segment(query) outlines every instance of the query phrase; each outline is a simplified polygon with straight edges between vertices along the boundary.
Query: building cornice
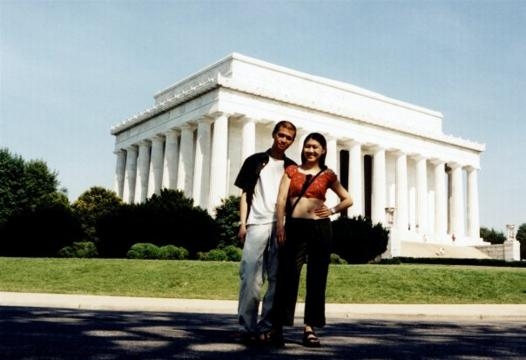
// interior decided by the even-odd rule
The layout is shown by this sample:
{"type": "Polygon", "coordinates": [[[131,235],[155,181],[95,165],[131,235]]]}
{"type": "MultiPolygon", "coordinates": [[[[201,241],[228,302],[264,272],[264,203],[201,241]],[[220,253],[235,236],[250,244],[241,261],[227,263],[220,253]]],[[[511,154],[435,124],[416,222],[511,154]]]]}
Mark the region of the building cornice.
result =
{"type": "Polygon", "coordinates": [[[236,67],[248,65],[259,71],[267,71],[276,77],[285,76],[296,84],[300,83],[311,84],[325,88],[328,92],[333,91],[342,97],[356,95],[358,99],[370,99],[382,105],[394,106],[394,111],[406,111],[410,114],[422,114],[425,118],[442,120],[442,113],[390,98],[353,85],[300,72],[239,54],[234,53],[165,89],[160,91],[154,95],[155,102],[154,106],[118,124],[111,128],[111,134],[116,135],[134,126],[214,89],[223,88],[321,112],[349,119],[366,124],[438,141],[479,152],[485,151],[485,145],[468,140],[444,134],[440,131],[424,131],[413,126],[390,124],[370,113],[362,112],[354,106],[341,99],[328,97],[323,98],[315,94],[303,94],[299,91],[284,91],[283,87],[277,86],[271,79],[255,80],[243,75],[236,76],[236,67]]]}
{"type": "Polygon", "coordinates": [[[202,94],[208,92],[217,87],[217,79],[211,78],[207,78],[206,80],[195,84],[192,86],[174,94],[174,95],[168,98],[148,109],[127,119],[111,128],[111,134],[116,135],[129,128],[145,121],[157,115],[165,112],[202,94]]]}
{"type": "Polygon", "coordinates": [[[309,104],[304,102],[296,101],[292,98],[283,94],[280,96],[276,96],[275,93],[263,91],[261,88],[256,91],[250,89],[250,87],[242,86],[237,82],[232,81],[230,78],[222,77],[219,73],[218,78],[218,86],[232,90],[285,103],[296,106],[325,113],[332,115],[349,119],[362,123],[379,127],[389,130],[393,130],[410,135],[441,142],[480,152],[485,151],[485,145],[473,141],[450,135],[424,132],[417,129],[412,129],[407,127],[401,128],[387,125],[379,121],[376,121],[365,116],[361,117],[351,116],[343,111],[338,111],[337,107],[327,107],[323,108],[316,104],[309,104]]]}

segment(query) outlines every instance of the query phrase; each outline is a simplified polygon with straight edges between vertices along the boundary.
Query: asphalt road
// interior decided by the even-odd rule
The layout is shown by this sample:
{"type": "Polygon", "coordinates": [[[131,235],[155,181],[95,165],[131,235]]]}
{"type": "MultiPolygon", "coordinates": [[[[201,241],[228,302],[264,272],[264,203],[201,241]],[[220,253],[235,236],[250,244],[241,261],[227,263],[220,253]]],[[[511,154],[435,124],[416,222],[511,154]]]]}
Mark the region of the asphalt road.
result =
{"type": "Polygon", "coordinates": [[[0,306],[0,359],[91,359],[95,360],[122,359],[341,359],[526,359],[526,327],[523,322],[507,318],[483,320],[455,318],[451,320],[411,317],[366,319],[330,318],[325,328],[319,331],[323,346],[318,349],[308,349],[301,345],[301,319],[297,319],[298,326],[286,329],[287,346],[283,349],[247,347],[239,343],[235,315],[174,312],[113,311],[0,306]]]}

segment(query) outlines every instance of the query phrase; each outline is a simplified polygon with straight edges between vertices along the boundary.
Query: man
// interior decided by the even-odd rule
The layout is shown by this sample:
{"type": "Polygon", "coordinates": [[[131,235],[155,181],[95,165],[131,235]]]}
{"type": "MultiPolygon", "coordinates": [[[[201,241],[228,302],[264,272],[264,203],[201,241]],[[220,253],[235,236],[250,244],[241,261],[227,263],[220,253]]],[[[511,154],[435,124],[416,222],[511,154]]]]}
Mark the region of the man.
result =
{"type": "Polygon", "coordinates": [[[296,128],[290,121],[280,121],[275,126],[272,133],[273,141],[272,147],[265,152],[257,153],[250,156],[245,160],[235,181],[235,185],[242,190],[240,205],[240,226],[238,236],[243,246],[243,253],[240,266],[240,287],[238,313],[239,324],[244,327],[243,341],[248,344],[260,341],[268,342],[270,338],[271,322],[271,310],[276,286],[278,245],[275,232],[276,228],[276,202],[280,181],[286,167],[296,163],[285,156],[285,152],[294,141],[296,133],[296,128]],[[260,291],[266,277],[268,281],[268,287],[263,299],[261,318],[258,323],[258,312],[260,300],[260,291]]]}

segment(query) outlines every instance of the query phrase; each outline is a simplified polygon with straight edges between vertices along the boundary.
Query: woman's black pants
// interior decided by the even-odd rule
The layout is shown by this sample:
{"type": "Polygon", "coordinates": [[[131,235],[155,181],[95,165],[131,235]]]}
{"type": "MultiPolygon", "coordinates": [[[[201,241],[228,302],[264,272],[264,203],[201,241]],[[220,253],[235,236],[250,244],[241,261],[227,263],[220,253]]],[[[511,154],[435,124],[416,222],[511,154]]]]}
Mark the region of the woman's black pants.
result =
{"type": "Polygon", "coordinates": [[[274,326],[279,328],[285,325],[293,325],[295,307],[297,300],[300,276],[303,265],[307,264],[304,323],[316,327],[323,327],[325,323],[325,295],[331,248],[332,226],[329,218],[316,220],[308,219],[288,218],[285,225],[286,239],[284,246],[279,251],[279,260],[277,286],[274,305],[274,326]]]}

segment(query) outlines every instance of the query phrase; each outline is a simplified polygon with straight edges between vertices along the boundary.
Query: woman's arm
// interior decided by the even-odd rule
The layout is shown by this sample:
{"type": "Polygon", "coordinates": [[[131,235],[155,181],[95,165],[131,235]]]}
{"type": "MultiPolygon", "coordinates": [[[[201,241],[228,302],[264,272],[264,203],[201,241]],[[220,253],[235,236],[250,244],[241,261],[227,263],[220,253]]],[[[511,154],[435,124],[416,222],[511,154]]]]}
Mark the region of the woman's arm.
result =
{"type": "Polygon", "coordinates": [[[353,205],[353,200],[349,193],[348,192],[341,184],[338,180],[336,180],[331,187],[331,188],[338,196],[341,202],[331,209],[331,215],[342,211],[348,208],[353,205]]]}
{"type": "Polygon", "coordinates": [[[325,204],[319,208],[315,210],[315,214],[319,217],[323,218],[328,217],[344,210],[351,206],[352,206],[353,202],[352,198],[345,188],[341,184],[338,180],[335,180],[331,186],[331,189],[336,193],[340,200],[340,203],[333,207],[329,209],[325,204]]]}

